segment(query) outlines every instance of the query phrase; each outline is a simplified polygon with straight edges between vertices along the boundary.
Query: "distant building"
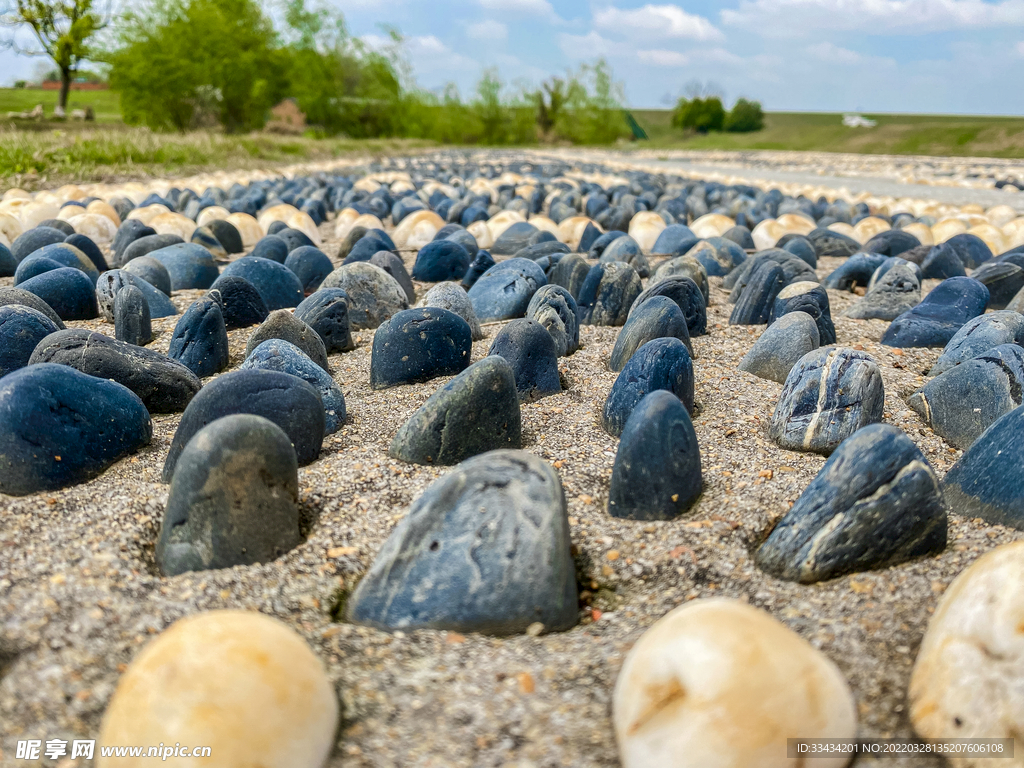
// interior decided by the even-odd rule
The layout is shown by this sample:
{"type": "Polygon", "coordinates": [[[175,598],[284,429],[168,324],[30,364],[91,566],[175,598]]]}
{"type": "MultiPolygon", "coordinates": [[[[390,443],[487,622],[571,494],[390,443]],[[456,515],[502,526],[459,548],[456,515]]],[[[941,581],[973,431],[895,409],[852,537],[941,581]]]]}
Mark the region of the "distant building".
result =
{"type": "Polygon", "coordinates": [[[850,128],[863,127],[869,128],[877,126],[877,121],[866,118],[860,115],[852,114],[846,114],[843,118],[843,125],[850,128]]]}

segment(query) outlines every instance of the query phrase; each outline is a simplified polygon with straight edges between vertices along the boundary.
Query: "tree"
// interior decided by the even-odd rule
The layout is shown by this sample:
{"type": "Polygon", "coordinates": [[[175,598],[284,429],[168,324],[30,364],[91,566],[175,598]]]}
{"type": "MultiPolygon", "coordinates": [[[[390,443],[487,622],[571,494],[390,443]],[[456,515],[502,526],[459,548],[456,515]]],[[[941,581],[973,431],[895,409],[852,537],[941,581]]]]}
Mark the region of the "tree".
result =
{"type": "Polygon", "coordinates": [[[58,104],[61,110],[66,110],[70,85],[81,62],[89,57],[88,41],[105,26],[105,20],[93,9],[93,0],[15,0],[15,5],[0,17],[0,23],[12,29],[28,25],[38,43],[38,48],[21,48],[12,35],[5,44],[21,54],[50,57],[59,71],[61,86],[58,104]]]}
{"type": "Polygon", "coordinates": [[[537,114],[536,121],[542,136],[550,135],[560,118],[567,97],[565,80],[559,77],[553,77],[546,82],[532,95],[537,107],[537,114]]]}
{"type": "Polygon", "coordinates": [[[120,92],[123,117],[130,124],[143,123],[155,128],[184,130],[218,124],[228,131],[252,130],[263,126],[270,107],[287,93],[287,62],[277,44],[277,33],[256,0],[157,0],[140,11],[130,11],[119,26],[118,47],[108,55],[111,87],[120,92]]]}
{"type": "Polygon", "coordinates": [[[715,95],[702,98],[681,98],[673,112],[672,125],[683,130],[690,129],[703,133],[722,130],[725,120],[725,111],[720,98],[715,95]]]}
{"type": "Polygon", "coordinates": [[[726,116],[724,127],[726,131],[735,132],[750,132],[759,131],[764,128],[764,114],[760,103],[756,101],[749,101],[741,97],[726,116]]]}

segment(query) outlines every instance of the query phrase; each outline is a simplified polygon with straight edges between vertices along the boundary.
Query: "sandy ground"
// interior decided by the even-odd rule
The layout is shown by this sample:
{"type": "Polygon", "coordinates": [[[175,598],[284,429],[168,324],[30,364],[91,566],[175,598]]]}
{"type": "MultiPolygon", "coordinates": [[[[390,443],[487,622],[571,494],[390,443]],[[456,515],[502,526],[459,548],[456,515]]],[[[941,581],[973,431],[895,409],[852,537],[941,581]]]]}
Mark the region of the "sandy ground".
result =
{"type": "MultiPolygon", "coordinates": [[[[410,504],[444,470],[401,463],[386,456],[389,442],[403,421],[446,379],[374,392],[367,386],[372,332],[359,332],[356,351],[330,356],[333,375],[345,393],[350,419],[341,431],[325,440],[320,460],[298,472],[309,535],[299,547],[273,563],[161,578],[152,555],[169,489],[158,479],[179,415],[156,416],[152,445],[84,485],[29,497],[0,499],[0,765],[28,765],[13,758],[16,739],[93,738],[120,674],[145,643],[180,617],[216,608],[250,608],[277,617],[298,631],[321,656],[344,709],[332,766],[617,766],[618,761],[610,717],[610,695],[624,655],[645,629],[675,606],[696,598],[730,596],[765,609],[836,661],[856,694],[863,736],[910,736],[905,695],[913,659],[938,598],[953,578],[980,554],[1023,534],[950,515],[950,545],[940,556],[806,587],[776,580],[758,571],[750,555],[773,520],[783,514],[825,462],[822,457],[781,450],[768,439],[767,426],[781,386],[737,371],[738,362],[764,328],[728,326],[729,306],[719,278],[713,278],[708,335],[694,339],[697,413],[695,423],[702,454],[704,493],[691,512],[674,522],[642,523],[613,520],[605,510],[616,442],[599,428],[599,413],[616,376],[605,367],[618,329],[583,327],[580,352],[559,362],[569,389],[523,408],[525,447],[555,465],[564,485],[584,596],[578,627],[559,635],[498,639],[435,631],[390,634],[335,621],[345,597],[410,504]]],[[[886,322],[845,320],[839,314],[857,297],[829,291],[840,343],[870,352],[880,367],[886,390],[885,420],[908,432],[941,476],[958,457],[904,402],[939,355],[939,350],[895,351],[878,345],[886,322]]],[[[231,332],[232,369],[241,362],[250,328],[231,332]]],[[[150,347],[165,352],[176,318],[153,321],[160,335],[150,347]]],[[[483,357],[500,326],[489,325],[472,358],[483,357]]],[[[189,291],[174,296],[182,310],[203,292],[189,291]]],[[[823,259],[817,274],[822,278],[841,262],[823,259]]],[[[113,327],[98,322],[69,324],[113,333],[113,327]]],[[[929,768],[939,763],[919,758],[905,765],[929,768]]],[[[892,759],[861,764],[900,766],[892,759]]],[[[333,258],[338,242],[329,242],[325,249],[333,258]]]]}

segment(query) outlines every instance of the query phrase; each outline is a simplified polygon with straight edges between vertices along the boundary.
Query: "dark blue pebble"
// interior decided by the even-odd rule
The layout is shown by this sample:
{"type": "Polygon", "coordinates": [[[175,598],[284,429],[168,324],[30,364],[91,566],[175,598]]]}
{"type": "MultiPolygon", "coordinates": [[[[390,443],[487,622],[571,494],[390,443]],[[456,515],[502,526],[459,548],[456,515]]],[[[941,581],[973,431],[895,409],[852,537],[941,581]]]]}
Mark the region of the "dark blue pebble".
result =
{"type": "Polygon", "coordinates": [[[69,245],[73,246],[86,255],[93,264],[98,273],[108,270],[109,266],[102,252],[93,240],[84,234],[75,233],[68,236],[64,242],[69,245]]]}
{"type": "Polygon", "coordinates": [[[39,364],[20,369],[0,379],[0,492],[17,496],[76,485],[97,476],[113,463],[148,444],[153,433],[150,416],[141,400],[128,389],[117,383],[86,375],[65,365],[39,364]]]}
{"type": "Polygon", "coordinates": [[[481,323],[501,320],[505,320],[524,316],[533,295],[540,286],[547,284],[547,279],[543,271],[536,263],[529,260],[513,258],[499,263],[492,267],[469,289],[468,294],[478,319],[481,323]]]}
{"type": "Polygon", "coordinates": [[[62,267],[38,275],[22,283],[19,287],[39,297],[51,307],[62,320],[86,320],[95,319],[98,315],[98,307],[95,289],[91,280],[85,273],[78,269],[67,267],[62,267]]]}
{"type": "Polygon", "coordinates": [[[320,336],[328,353],[349,351],[355,348],[352,338],[348,310],[348,297],[346,292],[339,288],[321,288],[303,301],[295,310],[295,317],[308,325],[320,336]]]}
{"type": "Polygon", "coordinates": [[[220,219],[215,219],[208,222],[206,226],[210,229],[217,240],[228,254],[235,254],[244,252],[243,240],[236,226],[229,221],[220,219]]]}
{"type": "Polygon", "coordinates": [[[987,244],[979,236],[969,233],[961,233],[950,238],[943,244],[950,248],[954,251],[965,268],[970,269],[975,269],[991,259],[993,255],[987,244]]]}
{"type": "Polygon", "coordinates": [[[849,257],[861,250],[861,245],[853,238],[825,228],[820,227],[807,234],[808,239],[814,247],[818,258],[828,257],[841,258],[849,257]]]}
{"type": "Polygon", "coordinates": [[[393,278],[403,290],[409,303],[414,302],[416,297],[415,286],[400,257],[390,251],[379,251],[370,258],[369,263],[380,268],[393,278]]]}
{"type": "Polygon", "coordinates": [[[35,347],[45,337],[60,330],[46,315],[27,306],[12,304],[0,307],[0,378],[27,365],[35,347]]]}
{"type": "Polygon", "coordinates": [[[121,257],[128,246],[134,241],[147,236],[156,235],[156,231],[138,219],[127,219],[121,224],[116,233],[111,246],[116,264],[121,264],[121,257]]]}
{"type": "Polygon", "coordinates": [[[315,330],[287,310],[275,310],[250,336],[247,342],[245,353],[246,358],[263,342],[270,339],[282,339],[294,345],[325,371],[330,371],[325,344],[315,330]]]}
{"type": "Polygon", "coordinates": [[[316,388],[321,397],[325,412],[325,436],[337,432],[346,419],[346,406],[343,394],[331,376],[297,346],[283,339],[273,338],[261,342],[248,354],[240,369],[260,369],[278,371],[299,377],[316,388]]]}
{"type": "Polygon", "coordinates": [[[448,280],[460,280],[466,273],[471,261],[469,254],[463,246],[451,240],[435,240],[425,245],[418,253],[412,271],[412,279],[424,282],[440,282],[448,280]]]}
{"type": "Polygon", "coordinates": [[[9,277],[14,275],[19,264],[7,246],[0,242],[0,277],[9,277]]]}
{"type": "Polygon", "coordinates": [[[113,307],[117,292],[130,283],[140,289],[147,301],[151,318],[159,318],[171,316],[178,314],[178,310],[166,295],[141,278],[129,272],[125,269],[114,269],[103,273],[98,280],[95,293],[102,317],[109,322],[113,322],[113,307]]]}
{"type": "Polygon", "coordinates": [[[370,386],[375,389],[382,389],[402,384],[421,382],[440,376],[457,374],[469,366],[472,349],[472,333],[466,321],[453,312],[435,307],[425,307],[400,311],[384,322],[374,334],[370,370],[370,386]]]}
{"type": "Polygon", "coordinates": [[[265,417],[279,426],[288,436],[294,446],[299,465],[304,466],[318,459],[322,444],[325,426],[325,411],[318,391],[304,380],[286,373],[254,369],[232,371],[219,376],[202,388],[185,409],[172,441],[163,469],[163,482],[170,483],[179,456],[187,443],[199,430],[218,418],[237,413],[247,413],[265,417]]]}
{"type": "Polygon", "coordinates": [[[122,254],[115,259],[116,266],[122,267],[134,259],[174,245],[181,245],[184,241],[178,235],[170,234],[152,234],[135,240],[128,244],[122,254]]]}
{"type": "Polygon", "coordinates": [[[263,258],[247,256],[233,262],[225,268],[222,274],[226,276],[237,276],[248,280],[257,290],[270,311],[278,309],[295,307],[302,301],[304,294],[302,285],[298,277],[283,264],[263,258]]]}
{"type": "Polygon", "coordinates": [[[572,355],[579,347],[579,310],[576,302],[568,290],[560,286],[549,284],[540,288],[533,296],[527,309],[526,317],[539,323],[547,329],[555,346],[558,357],[572,355]]]}
{"type": "Polygon", "coordinates": [[[553,265],[547,273],[547,277],[550,283],[563,287],[576,299],[577,299],[591,267],[580,254],[569,254],[560,259],[557,264],[553,265]]]}
{"type": "Polygon", "coordinates": [[[520,319],[509,323],[499,330],[487,354],[501,356],[509,362],[512,368],[521,403],[532,401],[561,392],[561,385],[554,342],[545,327],[533,320],[520,319]]]}
{"type": "Polygon", "coordinates": [[[807,354],[796,364],[788,376],[770,422],[769,435],[779,445],[787,450],[808,451],[829,455],[845,439],[862,427],[882,420],[884,401],[884,387],[877,365],[867,353],[844,348],[824,347],[807,354]]]}
{"type": "Polygon", "coordinates": [[[281,238],[275,235],[266,235],[257,242],[249,255],[255,257],[262,258],[284,264],[287,258],[289,252],[287,243],[281,238]]]}
{"type": "Polygon", "coordinates": [[[768,323],[776,298],[786,284],[782,267],[772,261],[765,261],[754,270],[734,307],[729,320],[729,325],[759,325],[768,323]]]}
{"type": "Polygon", "coordinates": [[[944,550],[947,537],[947,516],[937,477],[920,450],[902,431],[890,425],[872,424],[856,432],[839,446],[757,551],[756,562],[767,573],[789,581],[812,583],[867,569],[881,568],[944,550]]]}
{"type": "Polygon", "coordinates": [[[126,285],[115,294],[113,309],[116,340],[139,346],[143,346],[149,343],[152,337],[151,319],[148,302],[140,289],[134,285],[126,285]]]}
{"type": "Polygon", "coordinates": [[[10,286],[0,286],[0,307],[14,305],[26,306],[33,309],[47,317],[58,329],[64,329],[64,323],[48,304],[35,295],[21,289],[10,286]]]}
{"type": "Polygon", "coordinates": [[[642,283],[638,274],[631,266],[622,262],[613,262],[605,264],[598,263],[590,269],[577,297],[582,323],[586,325],[621,326],[626,322],[630,309],[642,291],[642,283]]]}
{"type": "Polygon", "coordinates": [[[850,258],[826,277],[822,284],[825,288],[852,292],[856,286],[866,287],[875,273],[886,261],[886,257],[873,254],[858,253],[850,258]]]}
{"type": "Polygon", "coordinates": [[[623,429],[613,466],[609,492],[608,511],[613,517],[636,520],[671,520],[686,512],[698,498],[702,490],[700,450],[689,412],[679,398],[666,390],[655,390],[644,397],[631,413],[623,429]]]}
{"type": "Polygon", "coordinates": [[[878,254],[891,257],[897,256],[921,245],[920,241],[911,233],[898,229],[891,229],[879,233],[870,238],[862,248],[865,252],[878,254]]]}
{"type": "Polygon", "coordinates": [[[141,256],[129,262],[122,270],[142,279],[167,296],[171,295],[172,291],[170,274],[163,264],[150,256],[141,256]]]}
{"type": "Polygon", "coordinates": [[[692,350],[684,316],[676,303],[666,296],[652,296],[636,307],[618,335],[609,360],[609,368],[613,371],[621,371],[636,350],[653,339],[666,337],[677,338],[685,344],[692,357],[692,350]]]}
{"type": "Polygon", "coordinates": [[[655,296],[665,296],[671,299],[678,305],[686,320],[689,337],[707,334],[707,313],[705,297],[698,285],[691,279],[683,275],[672,275],[653,283],[639,295],[630,310],[630,315],[646,300],[655,296]]]}
{"type": "Polygon", "coordinates": [[[480,250],[474,257],[462,279],[462,286],[468,291],[479,279],[486,272],[496,264],[491,254],[485,250],[480,250]]]}
{"type": "Polygon", "coordinates": [[[990,292],[989,309],[1003,310],[1024,286],[1024,268],[1008,262],[989,262],[983,264],[972,272],[971,277],[985,285],[990,292]]]}
{"type": "Polygon", "coordinates": [[[823,287],[815,283],[800,282],[787,286],[776,296],[768,322],[773,323],[786,314],[796,311],[805,312],[814,319],[818,329],[820,345],[826,346],[836,344],[836,330],[831,316],[828,294],[823,287]]]}
{"type": "Polygon", "coordinates": [[[950,277],[963,276],[967,274],[963,264],[956,249],[947,242],[931,248],[921,265],[923,279],[945,279],[950,277]]]}
{"type": "Polygon", "coordinates": [[[1013,344],[1024,345],[1024,316],[1014,311],[997,311],[980,315],[966,322],[948,342],[929,375],[935,376],[961,363],[1002,344],[1013,344]]]}
{"type": "Polygon", "coordinates": [[[37,250],[47,245],[61,243],[66,239],[67,235],[59,230],[47,227],[38,227],[25,231],[14,240],[10,248],[11,253],[19,263],[37,250]]]}
{"type": "Polygon", "coordinates": [[[242,277],[231,275],[221,275],[210,288],[219,291],[223,307],[222,312],[226,329],[231,330],[248,327],[262,323],[269,316],[269,311],[260,294],[250,282],[242,277]]]}
{"type": "Polygon", "coordinates": [[[535,226],[526,222],[515,222],[498,237],[491,249],[492,253],[496,255],[511,256],[521,249],[533,244],[532,238],[539,232],[535,226]]]}
{"type": "Polygon", "coordinates": [[[229,350],[226,328],[220,303],[207,295],[193,303],[177,322],[171,338],[167,356],[182,363],[198,377],[207,377],[225,369],[229,364],[229,350]]]}
{"type": "Polygon", "coordinates": [[[326,277],[333,271],[334,267],[330,259],[319,248],[304,246],[291,251],[283,264],[295,273],[303,287],[304,293],[308,295],[317,289],[326,277]]]}
{"type": "Polygon", "coordinates": [[[148,255],[164,265],[171,277],[172,291],[195,289],[208,289],[218,277],[219,270],[210,253],[204,248],[194,243],[181,243],[153,251],[148,255]]]}
{"type": "Polygon", "coordinates": [[[919,347],[944,347],[961,327],[969,320],[984,313],[989,300],[989,290],[981,283],[968,277],[953,277],[945,280],[935,288],[915,307],[896,318],[885,332],[881,341],[883,345],[900,348],[919,347]]]}
{"type": "Polygon", "coordinates": [[[694,407],[694,375],[691,355],[684,344],[677,338],[665,337],[649,341],[634,352],[617,378],[604,404],[602,422],[605,431],[614,437],[620,436],[628,418],[640,401],[649,393],[658,390],[666,390],[677,397],[692,415],[694,407]]]}
{"type": "Polygon", "coordinates": [[[522,451],[500,450],[478,455],[460,464],[426,489],[381,548],[370,570],[347,602],[348,621],[388,630],[435,629],[505,635],[525,632],[531,625],[541,624],[544,631],[567,630],[576,624],[579,613],[575,572],[563,489],[556,473],[542,459],[522,451]]]}
{"type": "Polygon", "coordinates": [[[1001,417],[985,430],[947,473],[943,485],[943,493],[949,510],[965,518],[981,518],[989,523],[1024,529],[1024,474],[1019,470],[1024,464],[1024,406],[1020,406],[1001,417]]]}

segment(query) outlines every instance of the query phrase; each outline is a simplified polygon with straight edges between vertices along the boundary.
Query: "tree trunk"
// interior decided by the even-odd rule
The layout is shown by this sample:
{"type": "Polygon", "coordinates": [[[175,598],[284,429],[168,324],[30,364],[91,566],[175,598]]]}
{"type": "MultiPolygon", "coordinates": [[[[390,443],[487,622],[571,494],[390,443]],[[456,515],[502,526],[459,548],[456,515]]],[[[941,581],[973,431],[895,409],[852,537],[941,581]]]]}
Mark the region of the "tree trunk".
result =
{"type": "Polygon", "coordinates": [[[58,104],[60,108],[66,112],[71,80],[72,73],[70,69],[61,68],[61,86],[58,104]]]}

